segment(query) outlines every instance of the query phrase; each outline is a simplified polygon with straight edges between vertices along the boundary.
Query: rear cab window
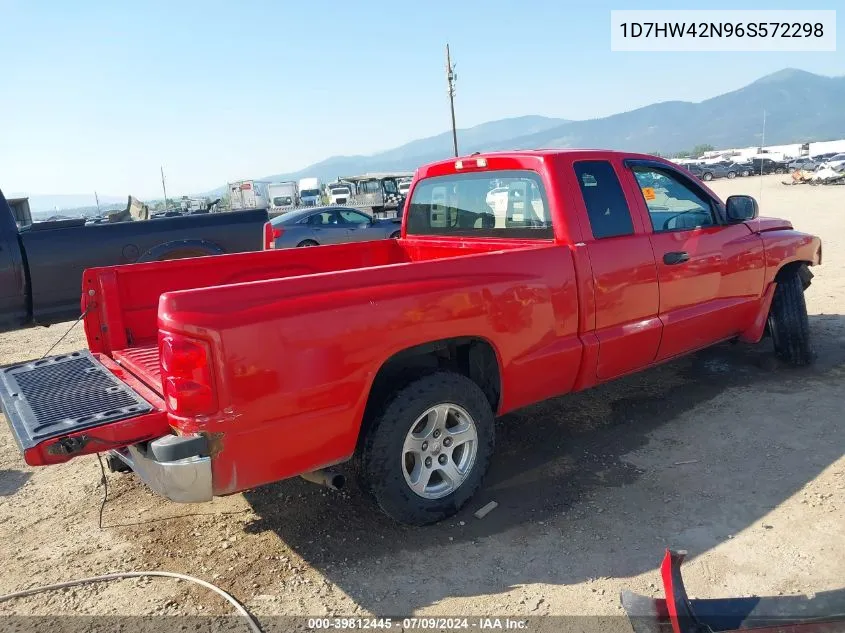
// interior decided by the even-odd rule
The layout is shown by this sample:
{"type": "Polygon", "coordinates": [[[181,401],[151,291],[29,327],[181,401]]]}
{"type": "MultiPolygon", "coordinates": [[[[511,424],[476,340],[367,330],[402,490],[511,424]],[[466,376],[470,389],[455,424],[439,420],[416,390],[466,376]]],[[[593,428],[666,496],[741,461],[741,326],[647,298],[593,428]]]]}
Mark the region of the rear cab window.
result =
{"type": "Polygon", "coordinates": [[[587,212],[592,234],[595,239],[601,239],[631,235],[635,233],[631,213],[626,198],[615,171],[611,163],[605,160],[576,161],[573,165],[587,212]]]}
{"type": "Polygon", "coordinates": [[[432,177],[421,180],[416,184],[407,212],[406,231],[407,235],[449,235],[471,237],[487,237],[553,239],[553,229],[547,196],[540,174],[529,170],[475,172],[432,177]]]}

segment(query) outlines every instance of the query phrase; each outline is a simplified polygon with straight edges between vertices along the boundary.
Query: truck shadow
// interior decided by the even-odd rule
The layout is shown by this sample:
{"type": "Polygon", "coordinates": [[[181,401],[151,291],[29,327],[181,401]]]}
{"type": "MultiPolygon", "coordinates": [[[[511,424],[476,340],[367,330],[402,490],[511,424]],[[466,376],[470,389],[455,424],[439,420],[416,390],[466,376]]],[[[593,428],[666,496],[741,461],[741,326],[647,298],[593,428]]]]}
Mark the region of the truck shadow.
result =
{"type": "Polygon", "coordinates": [[[599,577],[626,577],[654,570],[665,546],[688,549],[691,556],[702,553],[754,524],[843,455],[845,436],[837,390],[845,375],[845,315],[810,316],[818,357],[811,368],[793,369],[776,362],[767,341],[758,346],[723,345],[583,393],[562,397],[504,416],[498,425],[496,454],[484,488],[458,516],[432,527],[414,528],[397,525],[373,509],[355,487],[338,494],[299,480],[290,480],[244,493],[259,518],[245,528],[251,532],[272,531],[294,551],[364,609],[380,614],[405,615],[445,598],[500,593],[522,583],[572,584],[599,577]],[[483,519],[475,519],[473,512],[493,499],[499,506],[483,519]],[[732,387],[730,402],[720,397],[732,387]]]}

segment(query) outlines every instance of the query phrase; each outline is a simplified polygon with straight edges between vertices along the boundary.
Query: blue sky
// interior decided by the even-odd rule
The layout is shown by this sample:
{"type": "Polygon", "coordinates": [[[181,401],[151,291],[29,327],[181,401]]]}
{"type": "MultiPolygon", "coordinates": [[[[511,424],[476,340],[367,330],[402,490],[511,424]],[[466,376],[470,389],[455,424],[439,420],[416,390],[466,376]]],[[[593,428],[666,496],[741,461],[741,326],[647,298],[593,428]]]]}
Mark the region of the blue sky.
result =
{"type": "MultiPolygon", "coordinates": [[[[536,114],[576,119],[602,116],[665,100],[702,100],[743,86],[763,75],[791,66],[826,75],[845,75],[843,44],[836,53],[611,53],[608,21],[611,8],[631,8],[627,2],[477,1],[381,2],[279,1],[157,0],[129,3],[93,0],[0,0],[3,29],[0,53],[3,98],[0,103],[0,188],[31,194],[99,192],[103,194],[151,197],[160,194],[159,164],[164,166],[170,196],[205,191],[231,180],[294,170],[335,154],[368,154],[449,129],[449,114],[444,75],[444,44],[450,42],[458,76],[456,110],[459,128],[509,116],[536,114]]],[[[698,8],[697,2],[639,2],[637,9],[698,8]]],[[[753,8],[760,3],[710,0],[706,8],[753,8]]],[[[767,0],[766,8],[797,8],[794,2],[767,0]]],[[[814,2],[813,9],[835,9],[840,2],[814,2]]],[[[844,9],[839,7],[837,30],[842,34],[844,9]]]]}

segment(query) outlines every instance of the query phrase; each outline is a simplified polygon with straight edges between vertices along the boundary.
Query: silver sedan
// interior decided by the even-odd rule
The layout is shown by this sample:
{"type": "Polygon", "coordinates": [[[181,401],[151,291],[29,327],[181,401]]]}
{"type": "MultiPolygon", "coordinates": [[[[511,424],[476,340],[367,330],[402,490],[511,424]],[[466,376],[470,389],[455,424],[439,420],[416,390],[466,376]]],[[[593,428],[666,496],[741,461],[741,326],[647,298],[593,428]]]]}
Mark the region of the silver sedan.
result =
{"type": "Polygon", "coordinates": [[[338,206],[294,210],[271,220],[273,239],[273,248],[277,249],[379,240],[399,237],[401,226],[399,219],[376,219],[356,209],[338,206]]]}

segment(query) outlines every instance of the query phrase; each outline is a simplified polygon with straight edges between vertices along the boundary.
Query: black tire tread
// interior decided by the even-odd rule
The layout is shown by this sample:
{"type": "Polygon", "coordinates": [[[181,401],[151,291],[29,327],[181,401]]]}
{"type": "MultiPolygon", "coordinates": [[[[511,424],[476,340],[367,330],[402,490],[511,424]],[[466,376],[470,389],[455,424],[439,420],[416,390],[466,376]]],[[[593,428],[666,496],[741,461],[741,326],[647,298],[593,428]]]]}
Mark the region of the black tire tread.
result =
{"type": "Polygon", "coordinates": [[[494,445],[494,415],[486,397],[478,385],[466,376],[455,372],[438,370],[411,381],[388,396],[381,407],[373,409],[371,419],[366,421],[356,469],[361,486],[385,514],[400,523],[419,526],[437,522],[459,511],[472,497],[481,485],[488,468],[494,445]],[[442,499],[431,500],[418,497],[408,488],[400,469],[390,463],[400,464],[397,447],[399,441],[399,450],[411,423],[426,409],[441,402],[453,402],[467,409],[474,418],[479,438],[478,452],[471,476],[454,493],[442,499]]]}
{"type": "Polygon", "coordinates": [[[812,362],[814,355],[810,339],[810,330],[803,285],[800,277],[796,271],[787,274],[778,281],[771,308],[771,318],[774,322],[776,333],[773,338],[776,355],[786,362],[794,366],[805,366],[812,362]]]}

